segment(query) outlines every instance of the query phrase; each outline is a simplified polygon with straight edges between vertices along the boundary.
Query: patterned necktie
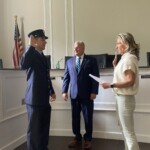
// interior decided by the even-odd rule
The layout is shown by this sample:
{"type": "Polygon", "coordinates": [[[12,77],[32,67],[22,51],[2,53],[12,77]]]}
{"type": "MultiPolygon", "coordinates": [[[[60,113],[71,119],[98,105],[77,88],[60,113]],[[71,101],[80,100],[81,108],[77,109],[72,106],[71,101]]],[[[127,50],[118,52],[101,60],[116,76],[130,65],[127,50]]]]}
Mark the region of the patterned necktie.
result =
{"type": "Polygon", "coordinates": [[[76,59],[76,67],[78,74],[80,70],[80,59],[82,58],[78,57],[76,59]]]}

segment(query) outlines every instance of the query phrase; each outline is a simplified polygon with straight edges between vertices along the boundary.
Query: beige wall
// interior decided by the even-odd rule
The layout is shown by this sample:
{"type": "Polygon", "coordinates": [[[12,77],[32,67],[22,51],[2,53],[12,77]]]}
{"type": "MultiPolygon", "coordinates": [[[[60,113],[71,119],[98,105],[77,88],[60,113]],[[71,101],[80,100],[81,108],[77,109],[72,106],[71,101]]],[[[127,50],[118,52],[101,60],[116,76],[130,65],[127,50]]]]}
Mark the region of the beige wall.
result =
{"type": "MultiPolygon", "coordinates": [[[[115,49],[115,39],[117,34],[121,32],[130,32],[134,35],[136,40],[141,46],[141,55],[140,66],[146,66],[146,52],[150,50],[150,46],[149,42],[150,36],[149,31],[150,23],[150,19],[148,19],[150,14],[150,8],[149,10],[150,1],[148,0],[140,1],[142,0],[128,0],[124,1],[120,0],[57,0],[25,0],[27,1],[19,0],[1,0],[0,3],[1,20],[0,29],[0,33],[1,38],[0,43],[0,57],[2,57],[4,61],[4,67],[12,67],[12,51],[14,44],[13,40],[14,30],[14,16],[18,14],[18,23],[20,30],[23,29],[23,36],[24,42],[26,46],[28,42],[27,35],[29,31],[39,28],[44,28],[49,37],[47,46],[45,54],[52,54],[52,67],[55,68],[57,61],[64,57],[66,55],[72,55],[72,46],[75,40],[83,40],[86,45],[86,53],[97,54],[102,53],[106,53],[113,54],[115,49]],[[23,18],[23,28],[20,21],[20,18],[23,18]]],[[[64,66],[64,60],[60,63],[62,69],[64,66]]]]}
{"type": "Polygon", "coordinates": [[[1,38],[0,43],[0,57],[3,59],[4,67],[8,67],[9,68],[13,66],[12,63],[12,55],[14,44],[14,29],[15,23],[14,16],[18,15],[18,25],[24,41],[23,41],[27,46],[28,41],[27,37],[27,33],[37,28],[43,28],[44,26],[44,15],[43,8],[44,8],[42,0],[1,0],[0,2],[1,18],[0,29],[1,33],[0,34],[1,38]],[[21,17],[23,20],[23,26],[21,23],[21,17]]]}
{"type": "Polygon", "coordinates": [[[150,10],[148,6],[149,6],[150,2],[147,0],[142,1],[140,0],[125,0],[127,1],[119,0],[111,0],[113,1],[107,0],[75,0],[74,6],[75,10],[75,38],[78,39],[84,39],[87,45],[89,53],[93,52],[94,53],[101,53],[103,52],[114,53],[115,47],[115,41],[116,35],[120,32],[130,32],[134,35],[137,42],[140,43],[141,47],[141,59],[140,64],[142,65],[146,65],[146,61],[145,60],[146,56],[145,51],[149,51],[150,47],[149,42],[150,36],[149,32],[150,20],[146,18],[150,15],[150,10]]]}

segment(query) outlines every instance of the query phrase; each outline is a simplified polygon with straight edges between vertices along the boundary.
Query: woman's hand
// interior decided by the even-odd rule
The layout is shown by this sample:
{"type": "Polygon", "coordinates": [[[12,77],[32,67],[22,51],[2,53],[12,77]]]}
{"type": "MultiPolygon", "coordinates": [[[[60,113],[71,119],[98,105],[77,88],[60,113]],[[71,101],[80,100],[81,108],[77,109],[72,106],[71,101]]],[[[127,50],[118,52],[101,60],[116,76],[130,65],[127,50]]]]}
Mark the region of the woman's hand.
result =
{"type": "Polygon", "coordinates": [[[115,56],[113,61],[112,64],[114,68],[116,67],[117,63],[117,52],[115,52],[115,56]]]}
{"type": "Polygon", "coordinates": [[[104,89],[110,88],[111,87],[111,83],[105,82],[104,82],[100,84],[104,89]]]}

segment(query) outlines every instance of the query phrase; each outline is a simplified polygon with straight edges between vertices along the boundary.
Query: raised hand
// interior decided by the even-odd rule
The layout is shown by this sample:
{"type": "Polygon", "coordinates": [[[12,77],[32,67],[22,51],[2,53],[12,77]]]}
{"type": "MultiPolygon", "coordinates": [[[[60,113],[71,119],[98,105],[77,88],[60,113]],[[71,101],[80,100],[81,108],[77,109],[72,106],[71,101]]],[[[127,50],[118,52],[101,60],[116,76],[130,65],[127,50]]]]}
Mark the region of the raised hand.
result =
{"type": "Polygon", "coordinates": [[[114,59],[112,63],[112,64],[114,68],[116,67],[117,63],[117,52],[116,50],[114,59]]]}

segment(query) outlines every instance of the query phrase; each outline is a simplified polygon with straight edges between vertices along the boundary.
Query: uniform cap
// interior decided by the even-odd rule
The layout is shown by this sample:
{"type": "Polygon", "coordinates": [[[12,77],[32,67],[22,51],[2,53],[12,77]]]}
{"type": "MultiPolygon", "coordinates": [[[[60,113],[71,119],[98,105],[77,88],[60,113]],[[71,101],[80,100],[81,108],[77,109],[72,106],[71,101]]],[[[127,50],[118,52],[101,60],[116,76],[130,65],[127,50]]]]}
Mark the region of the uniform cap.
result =
{"type": "Polygon", "coordinates": [[[45,33],[43,29],[37,29],[39,30],[35,30],[29,33],[28,36],[29,38],[31,34],[32,35],[35,37],[45,37],[46,40],[47,39],[49,38],[46,36],[45,35],[45,33]]]}

